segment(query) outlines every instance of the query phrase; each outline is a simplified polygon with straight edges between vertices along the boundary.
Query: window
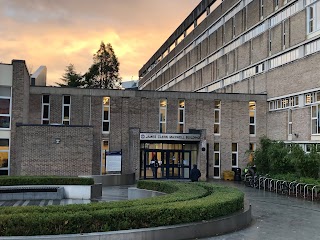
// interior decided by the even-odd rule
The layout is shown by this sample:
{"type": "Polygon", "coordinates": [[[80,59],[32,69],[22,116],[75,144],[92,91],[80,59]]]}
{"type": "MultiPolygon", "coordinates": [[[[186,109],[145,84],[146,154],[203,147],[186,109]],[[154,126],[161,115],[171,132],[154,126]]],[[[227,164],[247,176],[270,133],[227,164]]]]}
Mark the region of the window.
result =
{"type": "Polygon", "coordinates": [[[105,133],[109,133],[110,129],[110,97],[103,97],[103,111],[102,128],[102,132],[105,133]]]}
{"type": "Polygon", "coordinates": [[[264,11],[264,0],[260,0],[260,18],[263,19],[264,11]]]}
{"type": "Polygon", "coordinates": [[[254,159],[254,152],[256,149],[256,144],[254,143],[249,143],[249,162],[252,163],[254,159]]]}
{"type": "Polygon", "coordinates": [[[216,178],[220,178],[220,144],[218,143],[214,143],[214,173],[213,177],[216,178]]]}
{"type": "Polygon", "coordinates": [[[320,10],[320,3],[318,2],[315,3],[311,5],[307,8],[307,32],[308,34],[313,33],[319,30],[320,30],[320,26],[319,22],[320,18],[319,14],[318,14],[320,10]]]}
{"type": "Polygon", "coordinates": [[[166,124],[167,108],[167,100],[165,99],[161,99],[159,105],[159,126],[160,130],[159,128],[160,133],[166,133],[166,124]]]}
{"type": "Polygon", "coordinates": [[[232,27],[233,25],[232,29],[232,33],[233,39],[235,37],[236,33],[235,19],[235,16],[233,16],[232,21],[232,27]]]}
{"type": "Polygon", "coordinates": [[[0,139],[0,175],[8,175],[9,157],[9,139],[0,139]]]}
{"type": "Polygon", "coordinates": [[[238,167],[238,143],[232,143],[232,167],[238,167]]]}
{"type": "Polygon", "coordinates": [[[106,169],[106,152],[110,151],[109,150],[109,141],[107,140],[102,140],[101,155],[101,174],[106,174],[107,170],[106,169]]]}
{"type": "Polygon", "coordinates": [[[43,95],[42,98],[42,124],[49,124],[50,122],[50,96],[48,95],[43,95]]]}
{"type": "Polygon", "coordinates": [[[220,133],[220,124],[221,116],[220,118],[221,112],[221,101],[219,100],[215,100],[214,103],[214,133],[215,135],[219,135],[220,133]]]}
{"type": "Polygon", "coordinates": [[[276,11],[279,7],[279,0],[274,0],[274,5],[276,11]]]}
{"type": "Polygon", "coordinates": [[[62,113],[62,123],[65,125],[70,125],[70,119],[71,103],[71,96],[63,96],[63,100],[62,113]]]}
{"type": "Polygon", "coordinates": [[[288,111],[288,135],[292,135],[292,111],[290,108],[288,111]]]}
{"type": "Polygon", "coordinates": [[[320,104],[312,106],[311,107],[311,123],[312,135],[316,135],[320,134],[320,110],[319,108],[320,104]]]}
{"type": "Polygon", "coordinates": [[[185,131],[185,100],[179,100],[178,117],[178,133],[184,133],[185,131]]]}
{"type": "Polygon", "coordinates": [[[286,47],[286,26],[285,28],[286,24],[286,21],[284,21],[282,25],[283,33],[283,51],[286,47]]]}
{"type": "Polygon", "coordinates": [[[271,55],[272,47],[272,33],[270,28],[269,33],[269,55],[271,55]]]}
{"type": "Polygon", "coordinates": [[[11,111],[11,88],[9,87],[0,87],[0,129],[10,129],[11,111]]]}
{"type": "Polygon", "coordinates": [[[249,131],[250,135],[255,135],[256,133],[256,102],[252,101],[250,101],[249,104],[249,131]]]}

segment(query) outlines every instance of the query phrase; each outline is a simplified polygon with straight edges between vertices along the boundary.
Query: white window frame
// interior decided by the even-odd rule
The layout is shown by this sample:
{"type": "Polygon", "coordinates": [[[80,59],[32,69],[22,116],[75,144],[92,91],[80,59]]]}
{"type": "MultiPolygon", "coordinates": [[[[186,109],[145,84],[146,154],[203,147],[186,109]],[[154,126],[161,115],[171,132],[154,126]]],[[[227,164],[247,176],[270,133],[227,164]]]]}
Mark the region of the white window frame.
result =
{"type": "Polygon", "coordinates": [[[257,108],[256,103],[255,101],[250,101],[249,104],[249,132],[250,136],[255,136],[256,134],[256,106],[257,108]],[[253,123],[250,122],[251,114],[252,112],[253,114],[253,123]],[[251,128],[252,125],[254,128],[254,133],[252,133],[250,132],[251,128]],[[254,109],[251,109],[250,106],[254,106],[254,109]],[[251,104],[255,103],[254,104],[254,105],[251,104]]]}
{"type": "Polygon", "coordinates": [[[3,167],[1,168],[0,166],[0,170],[4,170],[8,171],[8,175],[10,175],[10,138],[1,138],[1,140],[8,140],[8,150],[1,150],[0,148],[0,152],[7,152],[8,154],[8,165],[7,167],[3,167]]]}
{"type": "Polygon", "coordinates": [[[264,0],[260,0],[260,19],[262,20],[264,17],[264,0]]]}
{"type": "Polygon", "coordinates": [[[41,120],[41,124],[50,124],[50,98],[51,98],[49,94],[43,94],[42,97],[42,105],[41,120]],[[44,109],[46,105],[48,108],[48,117],[46,118],[44,118],[44,109]],[[49,98],[49,103],[44,103],[43,98],[44,100],[44,96],[48,96],[49,98]],[[44,121],[48,121],[48,123],[44,123],[44,121]]]}
{"type": "Polygon", "coordinates": [[[232,168],[237,168],[238,166],[238,143],[232,143],[231,146],[231,151],[232,151],[231,155],[232,153],[231,158],[231,164],[232,168]],[[233,165],[232,158],[233,160],[233,155],[237,156],[236,157],[236,165],[233,165]],[[237,148],[237,150],[235,151],[233,151],[233,144],[236,144],[237,148]]]}
{"type": "Polygon", "coordinates": [[[63,95],[62,100],[62,124],[66,125],[70,125],[71,123],[71,96],[69,95],[63,95]],[[65,119],[64,116],[65,112],[64,111],[65,107],[68,107],[69,111],[68,112],[68,118],[65,119]],[[70,99],[70,103],[68,104],[65,103],[65,97],[69,97],[70,99]]]}
{"type": "Polygon", "coordinates": [[[12,101],[11,97],[4,96],[0,96],[0,99],[9,100],[9,113],[7,114],[0,114],[0,117],[9,117],[9,127],[7,128],[0,127],[0,130],[11,130],[11,125],[12,115],[11,117],[12,109],[12,101]]]}
{"type": "Polygon", "coordinates": [[[102,139],[101,144],[101,161],[100,174],[103,175],[107,174],[106,168],[106,164],[105,160],[106,162],[105,150],[110,151],[110,141],[106,139],[102,139]],[[108,142],[108,149],[104,149],[103,150],[104,142],[108,142]],[[104,166],[105,170],[105,173],[102,172],[104,166]]]}
{"type": "Polygon", "coordinates": [[[185,99],[179,99],[178,102],[178,132],[180,133],[185,133],[185,99]],[[182,111],[182,121],[180,121],[180,115],[182,111]],[[183,126],[182,131],[183,132],[181,132],[180,128],[181,124],[183,126]],[[183,107],[180,106],[180,102],[182,102],[183,100],[183,107]]]}
{"type": "Polygon", "coordinates": [[[215,135],[219,136],[221,133],[221,100],[214,100],[214,130],[213,128],[214,132],[214,136],[215,135]],[[218,126],[218,131],[216,134],[215,130],[215,126],[218,126]],[[216,114],[216,112],[218,113],[219,117],[218,119],[215,118],[216,114]],[[219,107],[217,108],[216,106],[218,105],[219,107]],[[219,102],[219,104],[216,103],[219,102]]]}
{"type": "Polygon", "coordinates": [[[110,133],[110,106],[111,98],[106,96],[104,98],[103,96],[102,107],[102,133],[106,134],[110,133]],[[104,115],[105,109],[108,109],[108,119],[104,119],[104,115]],[[104,123],[108,123],[109,127],[108,125],[108,131],[104,131],[103,127],[104,123]],[[108,103],[108,104],[105,103],[109,102],[108,103]],[[108,98],[108,102],[107,100],[108,98]]]}
{"type": "Polygon", "coordinates": [[[166,133],[167,131],[167,123],[166,125],[167,117],[167,106],[168,102],[167,99],[160,99],[159,102],[159,132],[162,133],[166,133]],[[164,111],[164,120],[161,119],[161,113],[163,109],[164,111]],[[165,106],[162,106],[161,103],[163,101],[165,101],[165,106]],[[163,125],[165,129],[162,128],[163,125]]]}
{"type": "Polygon", "coordinates": [[[317,105],[312,105],[311,108],[311,135],[320,135],[320,104],[315,104],[317,105]],[[317,132],[313,133],[313,123],[316,122],[316,131],[317,132]],[[314,107],[315,109],[316,116],[313,116],[313,111],[314,107]]]}
{"type": "Polygon", "coordinates": [[[292,125],[292,109],[288,109],[288,136],[292,136],[292,130],[293,132],[292,125]]]}
{"type": "Polygon", "coordinates": [[[213,151],[213,178],[220,179],[221,177],[221,163],[220,144],[219,142],[215,142],[214,144],[213,151]],[[219,170],[219,175],[217,176],[215,176],[215,168],[218,168],[219,170]],[[216,154],[217,154],[219,158],[218,162],[220,163],[216,164],[216,154]],[[215,149],[215,144],[218,144],[218,150],[215,149]]]}

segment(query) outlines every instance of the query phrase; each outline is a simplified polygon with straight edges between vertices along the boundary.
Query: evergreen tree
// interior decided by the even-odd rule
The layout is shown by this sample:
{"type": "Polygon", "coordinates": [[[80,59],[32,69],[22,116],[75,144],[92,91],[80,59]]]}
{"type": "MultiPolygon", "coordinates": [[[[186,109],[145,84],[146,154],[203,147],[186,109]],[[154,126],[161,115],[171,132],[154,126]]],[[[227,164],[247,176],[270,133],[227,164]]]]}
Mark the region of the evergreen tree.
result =
{"type": "Polygon", "coordinates": [[[102,88],[115,89],[121,87],[121,79],[119,75],[119,63],[117,58],[112,47],[109,43],[106,45],[102,42],[101,42],[99,50],[94,54],[93,59],[93,63],[86,74],[84,76],[84,87],[102,88]]]}
{"type": "Polygon", "coordinates": [[[63,83],[55,83],[58,84],[60,86],[77,87],[83,86],[82,85],[82,78],[83,78],[81,74],[76,72],[74,65],[70,63],[67,67],[66,65],[65,73],[62,76],[61,81],[62,79],[63,83]]]}

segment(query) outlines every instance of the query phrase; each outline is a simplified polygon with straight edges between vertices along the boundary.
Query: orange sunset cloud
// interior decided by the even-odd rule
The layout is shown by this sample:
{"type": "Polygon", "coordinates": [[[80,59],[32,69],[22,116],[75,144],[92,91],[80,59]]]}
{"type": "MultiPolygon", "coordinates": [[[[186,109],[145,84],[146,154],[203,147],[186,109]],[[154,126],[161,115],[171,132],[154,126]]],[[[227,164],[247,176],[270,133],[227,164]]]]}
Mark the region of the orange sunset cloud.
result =
{"type": "Polygon", "coordinates": [[[138,79],[138,71],[197,5],[202,0],[121,0],[117,1],[113,0],[57,0],[53,1],[47,0],[0,0],[0,62],[10,63],[12,59],[25,59],[31,72],[35,71],[40,65],[46,65],[48,69],[47,85],[54,85],[59,82],[66,66],[70,63],[74,64],[78,72],[85,73],[92,63],[92,56],[98,49],[101,41],[112,44],[120,63],[120,74],[123,80],[138,79]]]}

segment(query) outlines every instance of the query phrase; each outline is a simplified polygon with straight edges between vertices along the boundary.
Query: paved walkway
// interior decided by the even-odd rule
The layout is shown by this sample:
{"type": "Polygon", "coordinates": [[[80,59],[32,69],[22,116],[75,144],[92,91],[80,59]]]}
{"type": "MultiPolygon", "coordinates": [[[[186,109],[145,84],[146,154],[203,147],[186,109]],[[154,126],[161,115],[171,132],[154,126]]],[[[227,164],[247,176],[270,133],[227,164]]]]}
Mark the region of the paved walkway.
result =
{"type": "MultiPolygon", "coordinates": [[[[217,183],[236,187],[245,192],[247,198],[252,205],[253,223],[247,228],[237,232],[209,238],[205,240],[293,240],[320,240],[320,202],[315,203],[301,199],[292,198],[261,190],[246,187],[241,183],[226,181],[213,181],[217,183]]],[[[0,206],[22,206],[39,205],[43,206],[52,205],[59,205],[83,203],[89,203],[89,200],[83,200],[65,199],[63,200],[21,201],[0,201],[0,206]]],[[[127,190],[128,186],[116,186],[114,187],[104,187],[102,197],[95,201],[113,201],[126,200],[128,196],[127,190]]]]}
{"type": "Polygon", "coordinates": [[[315,201],[315,203],[301,199],[298,199],[256,189],[245,187],[242,183],[219,181],[219,183],[237,187],[245,193],[247,198],[252,206],[253,222],[248,228],[237,232],[210,238],[205,238],[209,240],[290,240],[320,240],[320,203],[315,201]]]}
{"type": "Polygon", "coordinates": [[[128,198],[128,190],[127,190],[129,186],[116,186],[114,187],[103,187],[102,192],[102,197],[98,199],[92,200],[94,201],[88,200],[71,199],[53,200],[30,200],[8,201],[0,201],[0,207],[9,206],[43,206],[58,205],[79,204],[87,204],[93,202],[103,202],[101,201],[107,202],[112,201],[127,200],[128,198]]]}

